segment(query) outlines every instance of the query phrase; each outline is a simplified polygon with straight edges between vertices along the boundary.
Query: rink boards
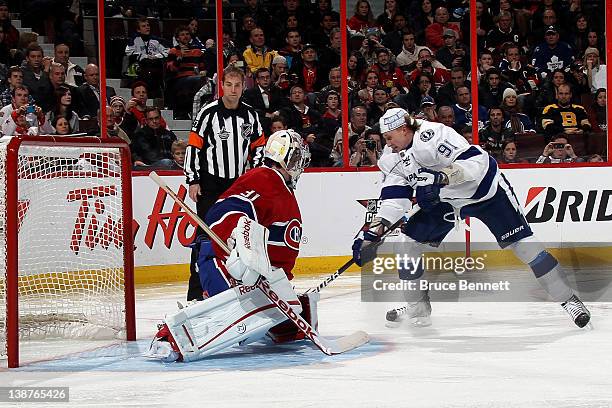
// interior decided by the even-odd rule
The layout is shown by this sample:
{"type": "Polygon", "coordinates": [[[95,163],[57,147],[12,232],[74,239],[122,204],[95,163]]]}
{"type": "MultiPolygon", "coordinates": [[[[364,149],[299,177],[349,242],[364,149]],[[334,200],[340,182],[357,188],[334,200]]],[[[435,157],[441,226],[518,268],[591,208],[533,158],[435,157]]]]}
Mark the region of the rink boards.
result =
{"type": "MultiPolygon", "coordinates": [[[[593,263],[612,263],[610,236],[610,222],[612,218],[612,189],[609,182],[612,178],[612,168],[605,167],[577,168],[507,169],[503,172],[512,185],[518,200],[523,207],[535,233],[548,247],[559,248],[553,251],[562,259],[593,263]]],[[[305,173],[300,180],[296,194],[302,211],[303,231],[296,273],[307,275],[324,271],[334,270],[348,259],[354,233],[375,214],[382,176],[377,172],[305,173]]],[[[135,176],[133,180],[133,198],[136,283],[184,280],[188,273],[189,249],[185,247],[193,240],[194,224],[152,180],[145,176],[135,176]]],[[[515,262],[513,258],[496,248],[493,237],[479,221],[475,220],[470,227],[471,250],[487,249],[490,260],[496,259],[502,265],[515,262]]],[[[185,197],[184,175],[163,176],[167,182],[180,196],[185,197]]],[[[448,240],[465,242],[465,232],[461,229],[450,233],[448,240]]]]}

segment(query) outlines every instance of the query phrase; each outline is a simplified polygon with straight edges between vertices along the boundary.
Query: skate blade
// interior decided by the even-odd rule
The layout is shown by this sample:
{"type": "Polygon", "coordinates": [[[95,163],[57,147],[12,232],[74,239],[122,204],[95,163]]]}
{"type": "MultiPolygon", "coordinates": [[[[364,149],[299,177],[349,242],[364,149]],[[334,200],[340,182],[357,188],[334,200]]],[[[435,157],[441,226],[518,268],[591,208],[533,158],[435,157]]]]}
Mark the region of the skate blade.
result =
{"type": "Polygon", "coordinates": [[[400,321],[386,321],[385,326],[385,327],[392,328],[396,328],[400,326],[402,322],[400,321]]]}
{"type": "Polygon", "coordinates": [[[595,329],[592,323],[590,322],[586,324],[583,328],[583,330],[589,331],[593,331],[595,329]]]}
{"type": "Polygon", "coordinates": [[[432,323],[431,318],[427,318],[419,317],[417,318],[412,318],[410,322],[413,327],[428,327],[432,325],[432,323]]]}

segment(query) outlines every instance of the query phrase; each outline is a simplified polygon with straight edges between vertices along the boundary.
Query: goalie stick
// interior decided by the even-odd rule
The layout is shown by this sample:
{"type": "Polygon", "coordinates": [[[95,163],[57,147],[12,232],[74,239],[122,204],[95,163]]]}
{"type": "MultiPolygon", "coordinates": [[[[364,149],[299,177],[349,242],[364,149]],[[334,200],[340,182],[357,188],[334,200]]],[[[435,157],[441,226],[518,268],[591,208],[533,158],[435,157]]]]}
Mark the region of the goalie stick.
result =
{"type": "MultiPolygon", "coordinates": [[[[257,282],[256,287],[263,292],[273,304],[285,314],[305,335],[310,340],[326,355],[331,355],[340,354],[356,348],[368,342],[369,338],[368,334],[363,331],[357,331],[349,335],[335,339],[326,338],[320,335],[307,321],[294,311],[292,307],[275,293],[265,278],[261,277],[257,282]]],[[[226,243],[217,236],[189,206],[179,197],[175,193],[156,172],[152,172],[148,175],[154,181],[207,233],[209,237],[215,241],[228,255],[230,251],[226,243]]]]}
{"type": "MultiPolygon", "coordinates": [[[[327,286],[345,272],[349,267],[353,265],[355,261],[351,258],[335,272],[323,280],[316,288],[312,288],[308,289],[305,293],[313,292],[317,293],[327,286]]],[[[386,236],[397,228],[404,222],[404,216],[402,218],[390,226],[381,236],[381,241],[371,244],[375,247],[381,244],[386,236]]],[[[405,215],[409,218],[415,215],[419,210],[420,212],[420,208],[417,204],[413,204],[413,208],[405,215]]],[[[367,247],[372,249],[372,246],[367,247]]]]}

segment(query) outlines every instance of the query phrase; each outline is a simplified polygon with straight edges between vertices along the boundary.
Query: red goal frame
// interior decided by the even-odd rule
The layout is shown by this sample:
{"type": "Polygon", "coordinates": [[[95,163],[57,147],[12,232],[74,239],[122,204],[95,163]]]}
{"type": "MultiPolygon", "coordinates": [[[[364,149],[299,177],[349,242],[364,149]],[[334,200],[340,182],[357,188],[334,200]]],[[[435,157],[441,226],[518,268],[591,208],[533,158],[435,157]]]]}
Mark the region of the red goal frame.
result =
{"type": "Polygon", "coordinates": [[[67,137],[45,136],[14,136],[7,146],[6,171],[6,269],[6,341],[8,364],[9,369],[19,367],[19,324],[18,291],[18,176],[17,158],[20,147],[25,145],[48,146],[70,146],[118,148],[120,152],[122,161],[121,172],[121,183],[123,198],[122,216],[123,220],[123,230],[121,236],[123,240],[125,311],[125,320],[126,340],[131,341],[136,340],[135,313],[133,241],[131,230],[132,218],[131,154],[128,145],[124,141],[115,139],[101,139],[97,137],[67,137]]]}

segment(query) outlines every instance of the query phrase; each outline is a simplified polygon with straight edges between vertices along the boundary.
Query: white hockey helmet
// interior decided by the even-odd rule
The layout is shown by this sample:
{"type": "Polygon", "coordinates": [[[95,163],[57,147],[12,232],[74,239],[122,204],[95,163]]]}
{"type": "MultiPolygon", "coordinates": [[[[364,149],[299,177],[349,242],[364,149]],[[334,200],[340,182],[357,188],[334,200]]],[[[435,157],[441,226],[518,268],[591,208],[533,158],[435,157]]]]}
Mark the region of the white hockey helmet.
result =
{"type": "Polygon", "coordinates": [[[308,147],[303,141],[302,137],[292,129],[281,130],[274,133],[268,138],[264,152],[264,157],[269,159],[279,164],[282,168],[288,172],[291,178],[290,187],[294,189],[300,176],[303,171],[310,163],[310,152],[308,147]]]}
{"type": "Polygon", "coordinates": [[[380,130],[381,134],[394,130],[406,124],[406,117],[409,113],[407,111],[401,108],[391,108],[382,115],[379,120],[380,130]]]}

